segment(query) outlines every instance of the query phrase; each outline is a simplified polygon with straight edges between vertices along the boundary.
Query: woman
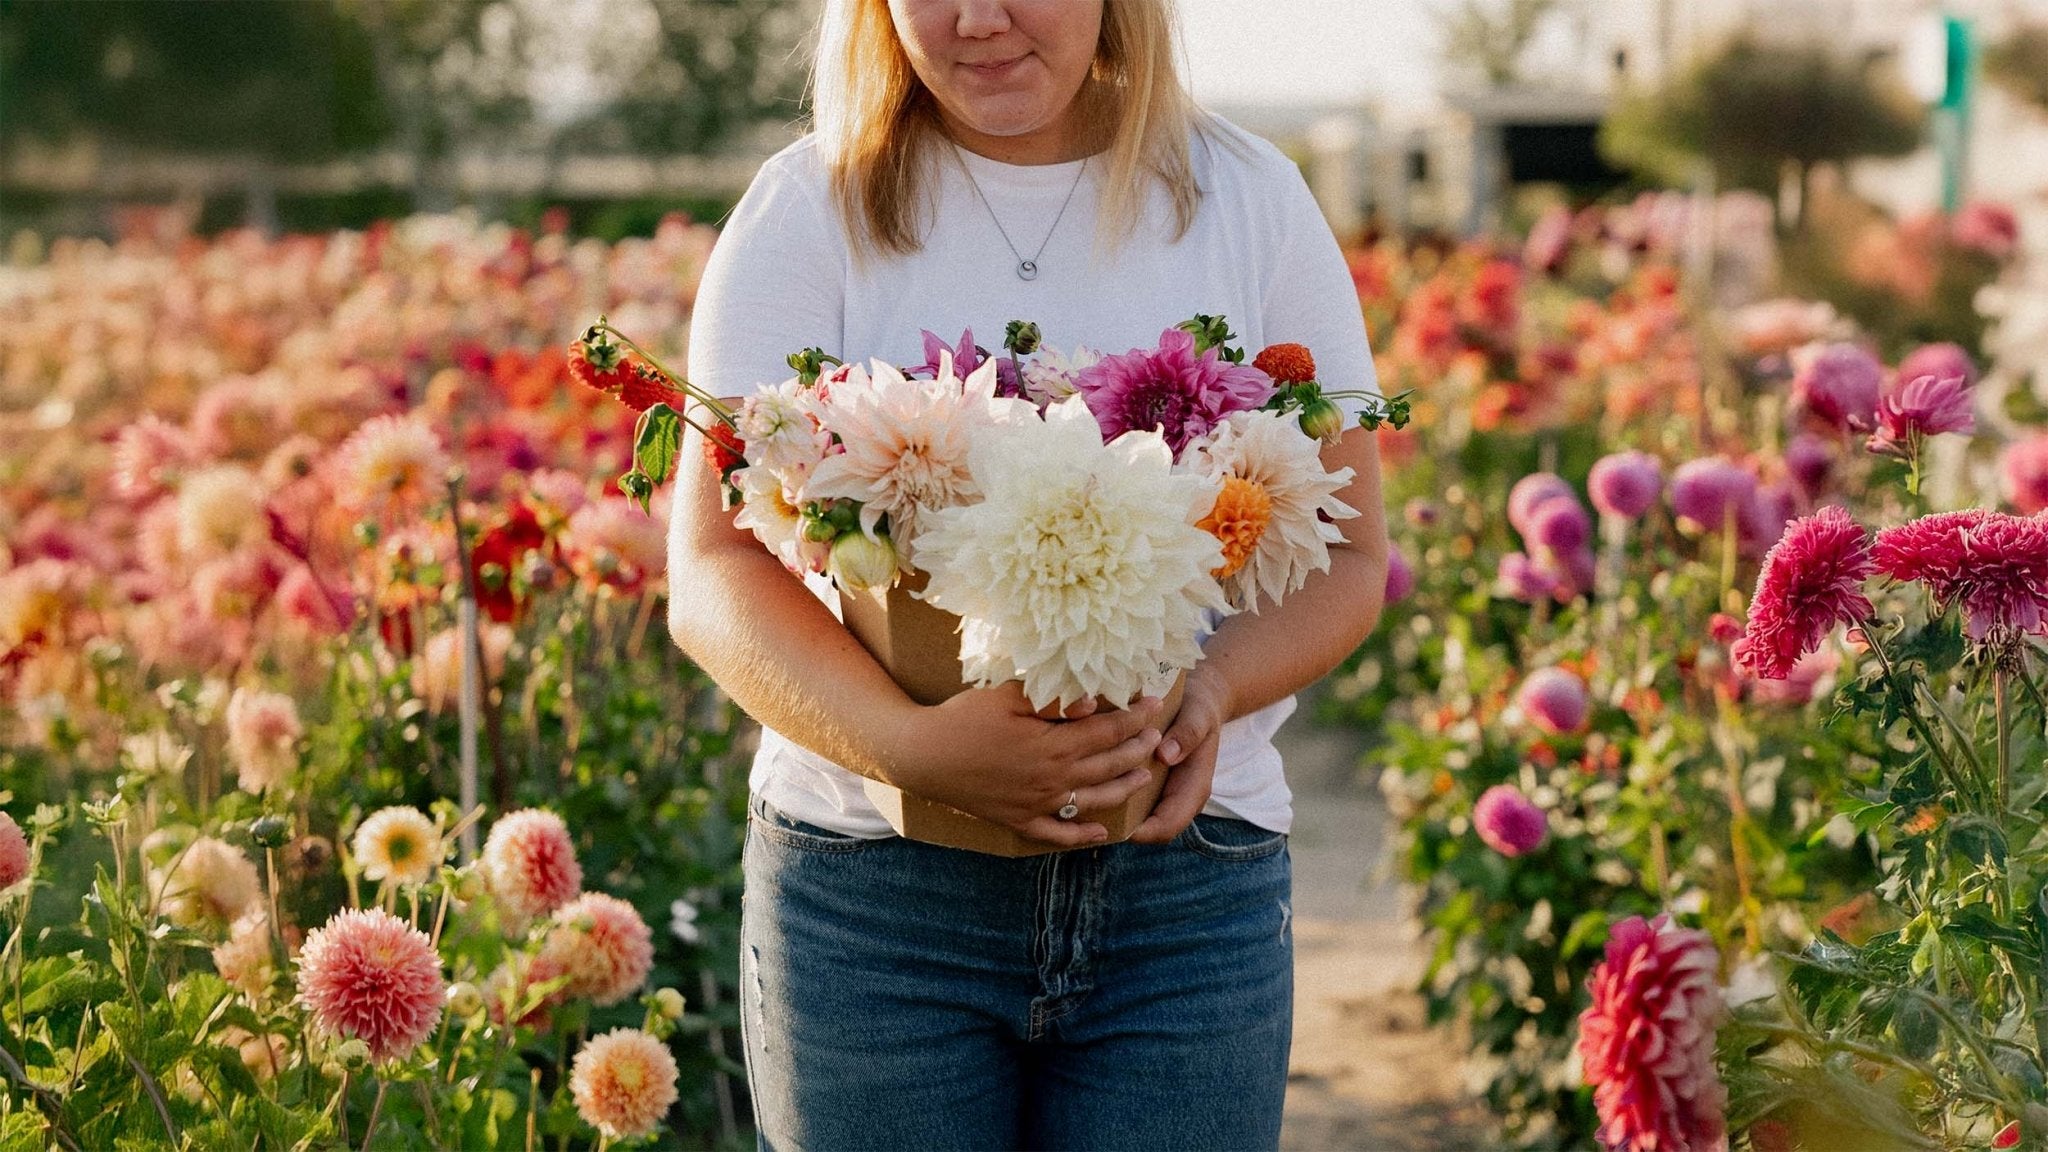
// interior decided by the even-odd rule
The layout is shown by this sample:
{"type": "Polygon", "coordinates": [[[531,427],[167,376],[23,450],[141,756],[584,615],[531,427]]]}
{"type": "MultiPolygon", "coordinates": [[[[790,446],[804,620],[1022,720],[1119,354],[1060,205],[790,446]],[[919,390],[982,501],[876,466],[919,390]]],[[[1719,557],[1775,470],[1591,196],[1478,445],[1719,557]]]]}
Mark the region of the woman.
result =
{"type": "MultiPolygon", "coordinates": [[[[742,951],[743,1028],[762,1144],[774,1148],[1273,1147],[1278,1137],[1292,1016],[1287,787],[1271,739],[1299,690],[1329,671],[1370,632],[1383,594],[1386,547],[1372,437],[1353,427],[1323,458],[1356,474],[1340,497],[1359,510],[1329,567],[1279,608],[1228,619],[1209,641],[1177,715],[1162,733],[1159,702],[1041,718],[1014,685],[965,692],[936,707],[913,704],[808,589],[722,511],[714,478],[686,468],[672,507],[670,626],[676,642],[766,729],[754,768],[742,951]],[[1074,850],[1018,860],[988,857],[898,839],[862,794],[866,775],[1074,850]],[[1070,800],[1085,810],[1129,797],[1154,758],[1170,767],[1165,793],[1129,842],[1103,846],[1103,827],[1056,817],[1070,800]]],[[[1370,355],[1346,264],[1295,168],[1273,148],[1195,110],[1174,72],[1168,0],[829,0],[814,79],[815,131],[768,162],[734,213],[706,271],[696,308],[688,375],[726,396],[787,375],[783,357],[805,345],[907,365],[925,361],[919,331],[1000,333],[1008,319],[1035,320],[1055,347],[1116,351],[1155,344],[1162,328],[1198,313],[1225,315],[1248,349],[1288,340],[1311,346],[1332,389],[1372,388],[1370,355]]]]}

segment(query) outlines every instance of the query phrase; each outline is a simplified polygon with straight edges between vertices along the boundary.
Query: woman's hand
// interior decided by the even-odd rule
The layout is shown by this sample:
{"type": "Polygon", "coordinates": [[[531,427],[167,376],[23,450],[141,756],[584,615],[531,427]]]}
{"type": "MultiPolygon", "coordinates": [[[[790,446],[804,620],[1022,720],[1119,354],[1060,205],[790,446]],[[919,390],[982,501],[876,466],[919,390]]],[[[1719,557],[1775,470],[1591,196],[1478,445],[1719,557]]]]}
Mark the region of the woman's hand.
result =
{"type": "Polygon", "coordinates": [[[906,728],[887,781],[918,797],[937,801],[1043,841],[1071,848],[1105,841],[1108,832],[1100,823],[1059,820],[1055,814],[1070,798],[1084,811],[1121,804],[1148,782],[1150,757],[1160,742],[1161,700],[1145,697],[1124,710],[1096,711],[1085,702],[1069,710],[1081,718],[1059,721],[1043,718],[1024,697],[1021,685],[1014,682],[992,688],[967,690],[938,705],[922,709],[919,720],[906,728]]]}
{"type": "Polygon", "coordinates": [[[1229,717],[1228,689],[1221,675],[1205,664],[1199,664],[1185,676],[1181,710],[1159,745],[1155,757],[1169,769],[1164,789],[1150,816],[1131,834],[1132,842],[1164,844],[1177,836],[1203,808],[1211,794],[1222,725],[1229,717]]]}

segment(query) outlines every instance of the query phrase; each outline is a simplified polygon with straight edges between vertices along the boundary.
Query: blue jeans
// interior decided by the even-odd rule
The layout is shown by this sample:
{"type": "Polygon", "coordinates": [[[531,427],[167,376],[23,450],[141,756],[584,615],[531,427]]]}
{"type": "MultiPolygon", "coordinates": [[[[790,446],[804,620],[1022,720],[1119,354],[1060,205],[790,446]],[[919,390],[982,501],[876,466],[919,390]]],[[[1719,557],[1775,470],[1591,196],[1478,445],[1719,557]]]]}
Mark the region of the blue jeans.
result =
{"type": "Polygon", "coordinates": [[[1205,815],[1168,846],[1121,844],[1020,859],[998,858],[905,840],[852,838],[789,818],[756,797],[746,842],[741,971],[743,1032],[761,1147],[789,1152],[858,1149],[1271,1149],[1278,1145],[1291,1035],[1293,965],[1287,837],[1241,821],[1205,815]]]}

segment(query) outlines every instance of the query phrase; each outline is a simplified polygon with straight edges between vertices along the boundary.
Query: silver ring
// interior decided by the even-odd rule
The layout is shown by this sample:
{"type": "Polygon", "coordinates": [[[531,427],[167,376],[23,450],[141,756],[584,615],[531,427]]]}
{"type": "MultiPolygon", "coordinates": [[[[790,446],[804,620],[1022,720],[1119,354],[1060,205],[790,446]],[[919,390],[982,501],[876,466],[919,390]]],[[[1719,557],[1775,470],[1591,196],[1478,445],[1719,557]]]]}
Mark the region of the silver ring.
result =
{"type": "Polygon", "coordinates": [[[1069,821],[1075,818],[1079,813],[1079,808],[1075,801],[1078,794],[1077,790],[1070,792],[1067,802],[1057,811],[1056,815],[1059,820],[1069,821]]]}

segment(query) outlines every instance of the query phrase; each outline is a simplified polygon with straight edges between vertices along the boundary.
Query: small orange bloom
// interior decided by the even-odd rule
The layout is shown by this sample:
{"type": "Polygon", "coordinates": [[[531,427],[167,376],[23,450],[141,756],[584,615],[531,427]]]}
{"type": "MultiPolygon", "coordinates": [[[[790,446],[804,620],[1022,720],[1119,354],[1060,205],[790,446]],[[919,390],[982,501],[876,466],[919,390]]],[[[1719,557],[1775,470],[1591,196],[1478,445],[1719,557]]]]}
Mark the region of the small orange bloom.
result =
{"type": "Polygon", "coordinates": [[[1251,558],[1271,519],[1272,499],[1263,486],[1251,481],[1233,476],[1226,477],[1212,512],[1196,525],[1215,536],[1223,545],[1224,564],[1210,574],[1219,579],[1235,574],[1251,558]]]}
{"type": "Polygon", "coordinates": [[[1254,357],[1253,366],[1283,384],[1299,383],[1315,379],[1315,366],[1310,349],[1298,343],[1281,343],[1269,346],[1254,357]]]}

